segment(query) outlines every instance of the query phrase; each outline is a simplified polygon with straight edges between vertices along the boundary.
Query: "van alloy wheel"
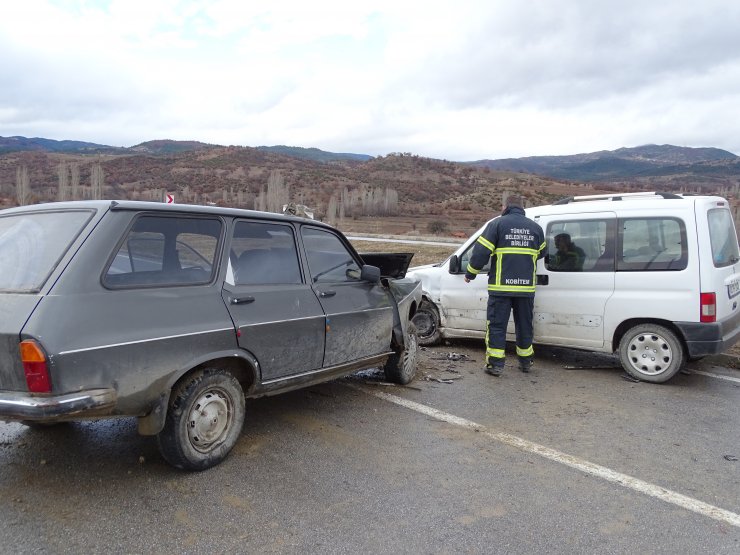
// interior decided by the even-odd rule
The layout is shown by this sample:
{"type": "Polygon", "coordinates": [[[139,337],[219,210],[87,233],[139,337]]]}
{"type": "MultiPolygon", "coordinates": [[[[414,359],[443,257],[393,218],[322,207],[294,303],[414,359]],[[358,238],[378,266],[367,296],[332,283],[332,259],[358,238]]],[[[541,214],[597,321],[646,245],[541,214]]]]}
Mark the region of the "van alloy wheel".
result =
{"type": "Polygon", "coordinates": [[[669,329],[659,325],[647,324],[640,324],[627,331],[620,342],[619,349],[620,360],[626,372],[641,380],[656,383],[662,383],[673,377],[680,369],[684,362],[683,348],[676,335],[669,329]]]}

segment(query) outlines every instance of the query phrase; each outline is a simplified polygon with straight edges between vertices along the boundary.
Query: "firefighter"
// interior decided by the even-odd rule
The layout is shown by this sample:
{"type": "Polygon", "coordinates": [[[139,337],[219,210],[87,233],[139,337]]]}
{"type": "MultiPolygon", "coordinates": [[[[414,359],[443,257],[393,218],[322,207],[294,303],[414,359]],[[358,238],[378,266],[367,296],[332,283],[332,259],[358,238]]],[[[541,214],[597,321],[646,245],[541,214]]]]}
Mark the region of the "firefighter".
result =
{"type": "Polygon", "coordinates": [[[464,279],[466,283],[475,278],[490,259],[490,267],[488,283],[487,329],[486,336],[486,363],[485,372],[493,376],[501,376],[505,361],[506,330],[510,314],[513,309],[516,337],[516,351],[521,372],[529,372],[533,358],[533,310],[536,280],[536,261],[544,255],[545,243],[543,230],[536,222],[526,217],[523,207],[523,198],[518,195],[509,195],[504,204],[502,215],[490,222],[474,246],[464,279]]]}

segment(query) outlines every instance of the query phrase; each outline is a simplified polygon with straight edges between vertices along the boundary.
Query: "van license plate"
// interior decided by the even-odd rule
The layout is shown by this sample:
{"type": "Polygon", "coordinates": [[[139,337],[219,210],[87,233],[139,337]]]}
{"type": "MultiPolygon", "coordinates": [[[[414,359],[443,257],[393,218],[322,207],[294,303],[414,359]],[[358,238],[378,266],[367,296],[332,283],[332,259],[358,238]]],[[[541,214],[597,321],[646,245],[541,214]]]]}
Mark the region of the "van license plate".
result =
{"type": "Polygon", "coordinates": [[[732,298],[740,294],[740,278],[736,278],[727,284],[729,298],[732,298]]]}

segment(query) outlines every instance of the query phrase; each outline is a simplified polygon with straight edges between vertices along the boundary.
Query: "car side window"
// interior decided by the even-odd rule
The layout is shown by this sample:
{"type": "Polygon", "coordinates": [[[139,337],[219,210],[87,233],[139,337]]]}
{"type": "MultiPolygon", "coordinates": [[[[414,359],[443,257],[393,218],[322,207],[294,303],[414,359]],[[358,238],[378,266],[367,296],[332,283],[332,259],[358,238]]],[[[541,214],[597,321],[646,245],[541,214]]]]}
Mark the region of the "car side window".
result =
{"type": "Polygon", "coordinates": [[[293,228],[289,225],[249,221],[238,221],[235,226],[230,248],[229,265],[226,281],[232,285],[281,284],[301,284],[302,280],[293,228]]]}
{"type": "Polygon", "coordinates": [[[312,281],[318,283],[354,282],[359,280],[360,274],[360,267],[355,261],[353,255],[346,247],[338,236],[330,232],[314,228],[303,226],[302,235],[312,281]]]}
{"type": "Polygon", "coordinates": [[[201,218],[182,216],[143,215],[137,218],[120,244],[103,277],[103,284],[110,288],[126,287],[188,285],[204,284],[210,282],[213,278],[216,266],[215,262],[222,229],[221,220],[214,218],[201,218]]]}
{"type": "Polygon", "coordinates": [[[627,218],[619,220],[619,239],[617,263],[617,271],[669,271],[682,270],[687,267],[688,254],[685,223],[677,218],[627,218]]]}
{"type": "Polygon", "coordinates": [[[545,266],[549,271],[558,272],[614,272],[615,219],[604,219],[582,220],[584,219],[555,221],[548,224],[546,235],[546,246],[545,266]]]}

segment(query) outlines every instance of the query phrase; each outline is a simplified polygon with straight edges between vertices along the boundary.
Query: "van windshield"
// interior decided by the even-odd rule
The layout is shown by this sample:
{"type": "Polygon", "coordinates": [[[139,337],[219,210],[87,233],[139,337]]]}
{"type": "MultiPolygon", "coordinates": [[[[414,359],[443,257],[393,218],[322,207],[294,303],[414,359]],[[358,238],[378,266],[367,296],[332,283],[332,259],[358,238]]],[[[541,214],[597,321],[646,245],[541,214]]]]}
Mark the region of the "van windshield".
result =
{"type": "Polygon", "coordinates": [[[81,211],[25,212],[0,217],[0,284],[0,291],[9,292],[38,292],[46,280],[92,215],[90,210],[81,211]]]}
{"type": "Polygon", "coordinates": [[[715,267],[721,267],[730,265],[740,261],[740,255],[734,223],[730,211],[726,209],[717,208],[708,211],[708,221],[713,260],[715,267]]]}

